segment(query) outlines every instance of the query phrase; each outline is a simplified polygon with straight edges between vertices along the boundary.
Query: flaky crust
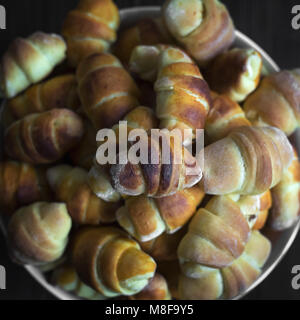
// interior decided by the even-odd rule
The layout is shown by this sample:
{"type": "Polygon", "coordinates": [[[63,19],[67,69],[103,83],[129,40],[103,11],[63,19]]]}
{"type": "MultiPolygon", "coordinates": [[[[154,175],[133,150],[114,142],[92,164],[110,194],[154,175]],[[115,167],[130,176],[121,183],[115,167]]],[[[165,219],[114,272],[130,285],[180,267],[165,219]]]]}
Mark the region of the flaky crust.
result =
{"type": "Polygon", "coordinates": [[[78,91],[84,110],[86,114],[97,130],[104,128],[110,128],[123,118],[130,111],[139,105],[138,100],[140,92],[131,76],[122,66],[117,58],[110,54],[103,54],[95,54],[88,57],[81,62],[77,70],[78,91]]]}
{"type": "Polygon", "coordinates": [[[52,109],[52,110],[37,114],[28,115],[24,118],[13,123],[5,132],[5,150],[7,155],[13,159],[34,164],[49,163],[53,162],[59,159],[67,152],[79,142],[83,134],[83,124],[81,118],[71,110],[65,109],[52,109]]]}
{"type": "Polygon", "coordinates": [[[48,34],[40,32],[37,32],[25,39],[21,38],[15,39],[11,44],[7,52],[3,55],[0,66],[1,76],[0,80],[1,94],[7,98],[12,98],[31,85],[40,81],[50,74],[54,67],[65,59],[66,45],[62,37],[55,34],[48,34]]]}
{"type": "Polygon", "coordinates": [[[116,32],[120,24],[119,12],[113,1],[109,0],[81,0],[76,8],[68,13],[65,19],[62,30],[62,34],[65,38],[67,42],[67,51],[68,61],[71,66],[75,67],[79,64],[81,60],[94,53],[99,53],[108,51],[111,45],[116,39],[116,32]]]}
{"type": "Polygon", "coordinates": [[[137,243],[129,238],[126,234],[117,228],[103,227],[86,227],[76,232],[71,247],[72,262],[81,280],[103,295],[108,297],[112,297],[120,295],[133,295],[142,290],[148,284],[150,279],[154,276],[156,265],[153,259],[142,251],[137,243]]]}
{"type": "Polygon", "coordinates": [[[68,236],[71,226],[71,219],[69,215],[65,204],[61,203],[55,203],[37,202],[24,208],[23,207],[15,212],[10,221],[8,227],[8,239],[12,249],[13,255],[17,262],[22,263],[38,264],[51,262],[61,257],[68,242],[68,236]]]}
{"type": "Polygon", "coordinates": [[[228,11],[223,4],[216,0],[185,0],[184,2],[177,0],[167,0],[162,8],[164,20],[169,31],[191,56],[193,56],[200,66],[204,66],[212,59],[227,49],[233,43],[234,37],[234,26],[228,11]]]}

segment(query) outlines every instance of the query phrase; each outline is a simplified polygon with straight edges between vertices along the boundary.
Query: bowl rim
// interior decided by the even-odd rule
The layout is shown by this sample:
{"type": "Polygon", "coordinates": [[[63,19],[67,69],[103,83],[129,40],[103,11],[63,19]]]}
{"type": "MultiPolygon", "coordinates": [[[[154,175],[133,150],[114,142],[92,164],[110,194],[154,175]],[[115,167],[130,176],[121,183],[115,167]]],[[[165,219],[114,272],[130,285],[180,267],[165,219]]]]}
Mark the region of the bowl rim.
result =
{"type": "MultiPolygon", "coordinates": [[[[293,228],[293,230],[288,240],[284,246],[282,251],[270,266],[265,270],[261,274],[247,289],[235,297],[234,296],[233,300],[237,300],[242,298],[245,296],[257,286],[265,280],[280,262],[288,251],[295,239],[297,235],[300,228],[300,220],[293,228]]],[[[37,267],[30,265],[24,265],[24,267],[31,276],[43,287],[55,297],[61,300],[82,300],[82,299],[71,293],[65,291],[60,288],[53,285],[47,281],[43,273],[37,267]]],[[[279,71],[280,69],[273,59],[257,44],[251,39],[240,31],[236,30],[235,31],[236,38],[262,54],[265,63],[267,63],[269,69],[273,71],[279,71]]],[[[161,9],[159,6],[138,6],[134,7],[120,9],[120,17],[122,22],[123,17],[127,15],[133,15],[139,12],[143,11],[143,14],[148,15],[152,14],[154,15],[159,13],[161,9]]],[[[5,236],[6,234],[6,230],[2,222],[0,226],[5,236]]]]}

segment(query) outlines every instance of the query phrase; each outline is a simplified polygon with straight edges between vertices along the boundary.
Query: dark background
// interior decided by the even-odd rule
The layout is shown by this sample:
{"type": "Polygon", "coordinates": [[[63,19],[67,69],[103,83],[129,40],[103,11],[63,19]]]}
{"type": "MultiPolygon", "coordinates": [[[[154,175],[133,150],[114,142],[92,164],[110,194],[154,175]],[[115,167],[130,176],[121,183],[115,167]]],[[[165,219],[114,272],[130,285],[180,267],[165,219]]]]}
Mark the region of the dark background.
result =
{"type": "MultiPolygon", "coordinates": [[[[291,11],[295,3],[300,5],[300,1],[280,0],[222,0],[228,7],[237,28],[243,32],[265,49],[282,68],[291,68],[300,67],[300,30],[296,31],[292,29],[291,24],[292,15],[291,11]]],[[[76,5],[77,0],[0,0],[0,5],[5,5],[7,12],[7,30],[0,30],[0,55],[4,52],[9,42],[16,36],[27,36],[38,29],[47,32],[59,32],[61,24],[66,13],[76,5]]],[[[292,275],[291,270],[293,266],[300,263],[300,234],[291,249],[276,269],[264,282],[248,295],[245,299],[300,299],[300,291],[293,290],[291,286],[292,275]]],[[[5,243],[1,233],[0,238],[0,265],[6,266],[7,276],[7,290],[0,290],[0,299],[55,299],[36,282],[35,282],[23,268],[15,265],[10,261],[6,253],[5,243]]],[[[164,0],[115,0],[120,8],[138,6],[161,5],[164,0]]]]}

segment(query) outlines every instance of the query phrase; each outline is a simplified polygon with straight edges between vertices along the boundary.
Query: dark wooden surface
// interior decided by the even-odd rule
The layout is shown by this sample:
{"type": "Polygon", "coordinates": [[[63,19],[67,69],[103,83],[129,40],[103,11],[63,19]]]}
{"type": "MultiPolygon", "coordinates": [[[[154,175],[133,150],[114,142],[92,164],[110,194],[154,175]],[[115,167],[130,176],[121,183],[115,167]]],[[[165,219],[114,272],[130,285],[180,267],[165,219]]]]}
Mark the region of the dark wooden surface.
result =
{"type": "MultiPolygon", "coordinates": [[[[299,56],[300,52],[300,31],[293,30],[291,26],[291,10],[294,4],[300,4],[300,1],[280,0],[222,0],[228,6],[237,28],[246,34],[264,48],[282,68],[291,68],[300,66],[299,56]]],[[[7,10],[7,30],[0,30],[0,55],[5,50],[9,42],[16,36],[26,36],[37,30],[42,30],[46,32],[59,32],[62,21],[68,10],[76,6],[77,0],[1,0],[0,4],[5,6],[7,10]]],[[[280,264],[266,280],[246,297],[246,299],[300,299],[300,291],[293,290],[291,286],[291,270],[293,265],[300,264],[300,237],[299,235],[293,246],[280,264]]],[[[0,291],[0,299],[54,299],[51,295],[47,292],[28,275],[23,268],[15,265],[8,258],[3,237],[0,234],[0,265],[6,266],[7,274],[7,291],[0,291]]],[[[141,5],[161,5],[163,0],[116,0],[120,8],[131,7],[141,5]]]]}

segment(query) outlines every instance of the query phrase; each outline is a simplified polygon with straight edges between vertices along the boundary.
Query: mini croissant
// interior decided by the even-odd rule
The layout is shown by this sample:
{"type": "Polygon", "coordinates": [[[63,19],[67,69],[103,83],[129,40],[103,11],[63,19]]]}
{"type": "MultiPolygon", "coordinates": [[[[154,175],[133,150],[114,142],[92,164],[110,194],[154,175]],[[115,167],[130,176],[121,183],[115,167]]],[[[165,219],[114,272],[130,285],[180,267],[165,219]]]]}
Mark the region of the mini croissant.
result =
{"type": "Polygon", "coordinates": [[[68,61],[71,66],[75,67],[79,64],[81,60],[94,53],[99,53],[108,51],[111,45],[116,39],[116,32],[119,26],[120,21],[118,8],[117,8],[112,0],[80,0],[77,8],[69,12],[64,22],[62,30],[62,34],[65,38],[67,42],[67,51],[68,61]]]}
{"type": "Polygon", "coordinates": [[[180,275],[178,289],[180,299],[199,300],[230,299],[245,291],[248,287],[254,283],[261,273],[262,269],[268,258],[270,253],[271,247],[270,241],[257,231],[253,231],[242,255],[229,266],[221,269],[202,268],[197,276],[191,276],[189,277],[183,274],[180,275]]]}
{"type": "Polygon", "coordinates": [[[1,195],[0,202],[1,211],[6,214],[9,215],[19,208],[19,207],[27,205],[37,201],[45,201],[50,199],[50,194],[48,185],[46,180],[45,173],[42,169],[36,168],[28,164],[21,162],[9,161],[0,162],[0,191],[1,195]]]}
{"type": "Polygon", "coordinates": [[[207,72],[208,74],[208,82],[212,90],[225,95],[237,102],[241,102],[245,100],[247,96],[255,90],[259,82],[262,68],[262,58],[259,52],[252,49],[245,49],[235,48],[218,56],[212,63],[207,72]]]}
{"type": "Polygon", "coordinates": [[[0,86],[2,95],[7,98],[12,98],[27,88],[32,84],[39,82],[51,73],[55,66],[64,60],[66,55],[66,44],[61,36],[54,34],[47,34],[40,32],[36,32],[26,39],[18,38],[11,44],[7,52],[3,55],[0,66],[1,73],[0,82],[0,86]]]}
{"type": "Polygon", "coordinates": [[[9,243],[12,247],[14,257],[18,262],[26,264],[38,264],[51,262],[60,258],[64,251],[68,241],[68,235],[71,228],[71,219],[69,215],[65,204],[59,203],[36,202],[36,203],[23,207],[16,211],[9,222],[8,231],[8,235],[9,243]]]}
{"type": "Polygon", "coordinates": [[[29,115],[24,118],[13,123],[5,132],[5,150],[7,155],[13,159],[30,163],[35,164],[50,163],[58,160],[67,152],[79,142],[83,134],[83,124],[81,118],[71,110],[65,109],[52,109],[52,110],[41,113],[29,115]]]}
{"type": "Polygon", "coordinates": [[[87,173],[85,170],[78,167],[72,167],[68,165],[59,165],[47,170],[47,176],[49,183],[55,194],[57,200],[65,202],[72,220],[77,224],[82,224],[97,225],[103,223],[110,223],[116,220],[115,213],[119,206],[119,203],[111,203],[105,202],[94,194],[87,183],[87,173]]]}
{"type": "Polygon", "coordinates": [[[200,66],[204,66],[215,57],[228,48],[233,43],[234,37],[234,26],[229,13],[224,5],[219,0],[167,0],[162,9],[163,18],[168,29],[173,36],[198,63],[200,66]]]}
{"type": "Polygon", "coordinates": [[[297,69],[289,71],[284,70],[267,76],[263,79],[258,89],[254,93],[249,96],[245,102],[244,107],[247,118],[255,125],[265,126],[267,125],[274,126],[284,131],[287,135],[291,135],[300,125],[300,97],[299,93],[300,89],[300,69],[297,69]]]}
{"type": "Polygon", "coordinates": [[[276,230],[283,230],[288,228],[298,221],[300,212],[300,164],[297,153],[298,152],[294,151],[294,157],[292,162],[288,168],[285,172],[281,181],[271,190],[272,194],[273,202],[273,206],[271,211],[270,222],[271,226],[276,230]]]}
{"type": "MultiPolygon", "coordinates": [[[[160,45],[158,46],[139,46],[135,48],[131,56],[130,67],[132,71],[137,73],[143,77],[143,79],[150,80],[158,74],[155,84],[156,98],[156,115],[160,121],[160,128],[165,128],[169,130],[177,129],[181,130],[183,135],[185,129],[191,129],[193,134],[192,139],[196,136],[195,129],[204,129],[206,117],[209,110],[211,101],[210,92],[207,83],[203,78],[198,67],[184,51],[174,47],[160,45]]],[[[189,144],[190,140],[185,137],[184,141],[184,145],[189,144]]]]}
{"type": "Polygon", "coordinates": [[[27,115],[35,113],[41,113],[48,110],[59,108],[67,108],[75,110],[79,108],[80,104],[78,95],[77,94],[77,85],[75,76],[69,73],[68,75],[58,76],[39,84],[33,86],[28,89],[22,94],[13,99],[8,100],[7,105],[15,119],[19,119],[24,117],[27,115]]]}
{"type": "Polygon", "coordinates": [[[138,240],[142,242],[149,241],[157,237],[164,232],[173,233],[185,225],[195,212],[197,207],[200,203],[204,196],[203,191],[198,186],[194,186],[193,188],[182,190],[170,196],[161,198],[150,198],[145,196],[133,197],[126,199],[123,207],[119,208],[116,215],[119,224],[130,234],[138,240]]]}
{"type": "Polygon", "coordinates": [[[134,81],[130,75],[122,66],[118,59],[114,55],[103,53],[101,54],[94,54],[88,57],[81,62],[77,70],[78,90],[79,94],[85,113],[94,125],[95,129],[110,128],[125,116],[131,110],[139,105],[138,100],[140,93],[134,81]]]}
{"type": "Polygon", "coordinates": [[[86,227],[78,230],[73,239],[71,247],[71,255],[73,264],[81,280],[88,285],[101,294],[107,297],[114,297],[120,295],[133,295],[141,291],[149,282],[154,275],[156,269],[156,265],[153,259],[141,250],[138,244],[127,236],[127,234],[116,228],[108,227],[86,227]]]}
{"type": "Polygon", "coordinates": [[[290,164],[293,158],[293,150],[291,145],[284,133],[279,129],[272,127],[254,127],[245,126],[236,128],[225,138],[205,147],[203,152],[204,162],[203,175],[204,191],[209,194],[226,194],[237,193],[245,195],[248,194],[261,194],[276,185],[282,178],[284,172],[290,164]]]}

